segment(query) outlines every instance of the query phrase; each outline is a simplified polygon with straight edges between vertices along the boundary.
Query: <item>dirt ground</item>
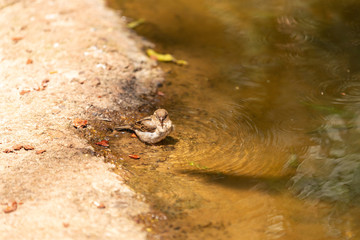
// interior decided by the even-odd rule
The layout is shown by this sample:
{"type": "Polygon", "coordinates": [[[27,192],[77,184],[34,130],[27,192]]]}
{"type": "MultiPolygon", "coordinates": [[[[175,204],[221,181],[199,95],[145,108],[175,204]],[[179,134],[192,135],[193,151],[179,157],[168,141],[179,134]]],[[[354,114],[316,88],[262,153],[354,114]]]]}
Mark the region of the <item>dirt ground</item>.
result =
{"type": "Polygon", "coordinates": [[[126,28],[123,21],[119,15],[106,7],[102,0],[0,0],[0,78],[0,231],[0,239],[146,239],[146,233],[130,217],[148,211],[148,206],[125,184],[123,179],[111,171],[112,165],[104,162],[102,157],[97,157],[92,147],[76,133],[72,123],[75,118],[89,118],[92,108],[118,112],[119,116],[145,103],[141,96],[152,94],[162,79],[161,71],[146,57],[140,49],[142,42],[126,28]],[[33,147],[35,150],[13,150],[15,145],[33,147]]]}

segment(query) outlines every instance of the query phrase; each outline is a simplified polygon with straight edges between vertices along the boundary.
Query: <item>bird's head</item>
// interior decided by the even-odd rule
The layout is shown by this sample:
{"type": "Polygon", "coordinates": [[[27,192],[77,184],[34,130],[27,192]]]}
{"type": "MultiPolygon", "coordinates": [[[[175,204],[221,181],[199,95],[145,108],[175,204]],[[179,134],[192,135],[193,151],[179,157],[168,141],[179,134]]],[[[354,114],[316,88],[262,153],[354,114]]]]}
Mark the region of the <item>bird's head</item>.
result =
{"type": "Polygon", "coordinates": [[[168,112],[164,109],[159,109],[155,111],[154,114],[156,117],[160,122],[163,128],[163,123],[168,116],[168,112]]]}

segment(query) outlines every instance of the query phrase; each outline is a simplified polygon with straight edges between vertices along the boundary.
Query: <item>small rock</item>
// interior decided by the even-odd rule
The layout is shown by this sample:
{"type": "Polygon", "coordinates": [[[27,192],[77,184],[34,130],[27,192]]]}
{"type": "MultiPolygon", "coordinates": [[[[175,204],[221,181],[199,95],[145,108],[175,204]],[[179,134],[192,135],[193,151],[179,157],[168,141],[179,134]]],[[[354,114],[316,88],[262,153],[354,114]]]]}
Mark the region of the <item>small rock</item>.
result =
{"type": "Polygon", "coordinates": [[[102,209],[106,207],[104,204],[105,203],[94,201],[93,204],[98,208],[102,209]]]}

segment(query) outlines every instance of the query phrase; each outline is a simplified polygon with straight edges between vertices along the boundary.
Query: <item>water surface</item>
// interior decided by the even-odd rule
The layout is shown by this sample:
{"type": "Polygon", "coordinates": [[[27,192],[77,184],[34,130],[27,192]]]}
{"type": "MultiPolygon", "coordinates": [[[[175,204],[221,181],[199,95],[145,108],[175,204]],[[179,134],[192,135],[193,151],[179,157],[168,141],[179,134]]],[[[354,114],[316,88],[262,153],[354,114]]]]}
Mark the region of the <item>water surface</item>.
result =
{"type": "Polygon", "coordinates": [[[166,73],[166,84],[160,89],[166,96],[159,96],[157,106],[167,108],[177,130],[160,146],[146,146],[135,139],[130,139],[127,133],[118,138],[118,148],[112,148],[121,158],[118,165],[128,169],[132,173],[129,182],[133,188],[144,194],[153,205],[164,213],[162,220],[151,219],[160,225],[160,229],[153,229],[149,223],[148,230],[155,239],[360,239],[360,209],[358,204],[360,189],[360,137],[359,126],[360,74],[360,4],[355,1],[312,0],[305,1],[275,0],[271,1],[205,0],[192,1],[188,0],[171,1],[159,0],[119,0],[110,5],[122,9],[122,14],[132,19],[144,18],[147,22],[135,29],[138,33],[155,43],[157,52],[171,52],[176,58],[188,60],[189,66],[184,67],[168,64],[160,64],[166,73]],[[142,160],[127,160],[127,154],[140,152],[142,160]]]}

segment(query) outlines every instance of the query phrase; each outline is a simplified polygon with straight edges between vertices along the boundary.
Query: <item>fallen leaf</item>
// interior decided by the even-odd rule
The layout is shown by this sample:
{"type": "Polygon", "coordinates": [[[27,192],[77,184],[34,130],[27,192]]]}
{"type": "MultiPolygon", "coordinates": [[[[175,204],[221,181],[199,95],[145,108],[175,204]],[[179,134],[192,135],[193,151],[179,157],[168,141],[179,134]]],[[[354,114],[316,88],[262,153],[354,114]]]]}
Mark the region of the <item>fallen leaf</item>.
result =
{"type": "Polygon", "coordinates": [[[12,40],[15,44],[16,43],[23,39],[23,37],[13,37],[12,40]]]}
{"type": "Polygon", "coordinates": [[[33,60],[31,59],[27,59],[26,64],[32,64],[33,62],[33,60]]]}
{"type": "Polygon", "coordinates": [[[176,60],[175,63],[179,65],[188,65],[188,62],[184,60],[176,60]]]}
{"type": "Polygon", "coordinates": [[[75,128],[83,128],[87,126],[88,122],[89,121],[85,120],[82,119],[77,118],[73,120],[73,124],[75,128]]]}
{"type": "Polygon", "coordinates": [[[17,151],[23,148],[23,145],[19,144],[15,145],[11,148],[14,148],[12,149],[17,151]]]}
{"type": "Polygon", "coordinates": [[[2,152],[6,153],[10,153],[15,152],[11,149],[6,149],[2,152]]]}
{"type": "Polygon", "coordinates": [[[102,140],[102,141],[95,143],[97,145],[107,147],[109,146],[109,141],[105,140],[102,140]]]}
{"type": "Polygon", "coordinates": [[[127,24],[127,27],[133,29],[142,24],[145,22],[145,19],[141,18],[140,19],[133,21],[127,24]]]}
{"type": "Polygon", "coordinates": [[[161,54],[156,52],[152,49],[147,49],[146,52],[148,56],[152,59],[157,60],[155,61],[169,62],[173,62],[179,65],[188,65],[188,62],[184,60],[178,60],[170,54],[161,54]]]}
{"type": "Polygon", "coordinates": [[[147,53],[149,57],[153,59],[158,61],[171,62],[175,61],[175,58],[170,54],[161,54],[156,52],[152,49],[147,49],[146,53],[147,53]]]}
{"type": "Polygon", "coordinates": [[[55,70],[54,71],[50,71],[49,74],[55,74],[59,72],[55,70]]]}
{"type": "Polygon", "coordinates": [[[131,154],[127,156],[131,157],[129,158],[136,159],[140,159],[140,156],[135,154],[131,154]]]}
{"type": "Polygon", "coordinates": [[[131,136],[133,138],[137,138],[136,134],[134,133],[132,133],[131,136]]]}
{"type": "Polygon", "coordinates": [[[39,154],[41,154],[47,151],[45,150],[38,150],[34,153],[39,154]]]}
{"type": "Polygon", "coordinates": [[[71,225],[69,223],[63,222],[63,227],[67,228],[71,225]]]}
{"type": "Polygon", "coordinates": [[[31,90],[22,90],[21,92],[20,90],[20,95],[23,95],[27,93],[31,92],[31,90]]]}
{"type": "Polygon", "coordinates": [[[159,96],[165,96],[165,93],[164,93],[160,91],[158,91],[157,94],[159,96]]]}
{"type": "Polygon", "coordinates": [[[17,202],[15,201],[10,205],[9,205],[4,209],[3,210],[4,213],[10,213],[16,210],[17,208],[17,202]]]}
{"type": "Polygon", "coordinates": [[[103,204],[105,203],[94,201],[93,204],[98,208],[102,208],[100,209],[107,207],[103,204]]]}
{"type": "Polygon", "coordinates": [[[34,147],[30,145],[25,145],[23,146],[25,150],[34,150],[34,147]]]}
{"type": "Polygon", "coordinates": [[[41,84],[42,89],[40,90],[43,90],[47,87],[48,83],[50,80],[48,79],[44,79],[41,84]]]}

